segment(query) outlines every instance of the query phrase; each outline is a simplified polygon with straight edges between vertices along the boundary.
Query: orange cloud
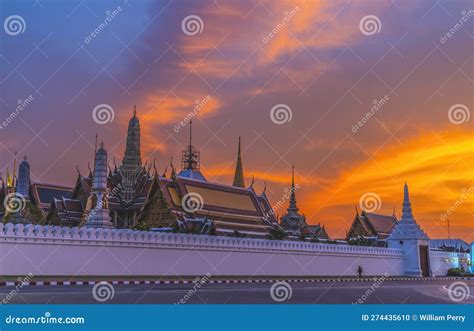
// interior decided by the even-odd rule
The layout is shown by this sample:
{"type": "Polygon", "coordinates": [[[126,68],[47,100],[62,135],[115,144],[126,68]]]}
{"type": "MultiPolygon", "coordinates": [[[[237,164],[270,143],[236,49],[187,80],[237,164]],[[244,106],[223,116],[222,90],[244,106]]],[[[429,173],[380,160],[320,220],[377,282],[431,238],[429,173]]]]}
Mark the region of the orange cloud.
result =
{"type": "Polygon", "coordinates": [[[474,142],[471,132],[445,131],[443,136],[433,133],[426,133],[420,136],[374,154],[366,161],[356,165],[343,173],[326,189],[312,194],[311,201],[317,202],[318,206],[313,216],[320,216],[333,223],[326,224],[342,237],[347,222],[340,224],[342,219],[351,222],[353,215],[354,205],[358,205],[360,197],[366,192],[375,192],[381,199],[380,213],[391,213],[394,206],[398,215],[401,210],[404,181],[408,182],[415,217],[428,234],[434,237],[447,237],[446,226],[442,215],[455,205],[456,209],[448,213],[453,237],[461,237],[472,241],[473,232],[467,233],[461,229],[472,227],[472,212],[474,208],[474,194],[465,194],[474,188],[474,142]]]}
{"type": "Polygon", "coordinates": [[[202,93],[192,93],[189,91],[178,96],[174,94],[156,93],[147,97],[145,108],[150,110],[142,115],[143,121],[145,125],[160,124],[169,124],[178,123],[188,117],[192,117],[197,116],[202,119],[216,114],[221,105],[221,101],[214,96],[212,96],[202,93]]]}

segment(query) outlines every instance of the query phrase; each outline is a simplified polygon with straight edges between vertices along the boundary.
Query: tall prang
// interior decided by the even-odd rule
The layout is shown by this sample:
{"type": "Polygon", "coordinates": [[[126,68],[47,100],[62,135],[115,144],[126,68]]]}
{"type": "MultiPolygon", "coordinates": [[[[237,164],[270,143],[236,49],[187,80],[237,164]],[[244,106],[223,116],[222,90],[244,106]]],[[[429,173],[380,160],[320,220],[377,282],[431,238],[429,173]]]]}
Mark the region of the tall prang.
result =
{"type": "Polygon", "coordinates": [[[91,193],[88,199],[85,213],[86,227],[99,228],[111,228],[113,227],[108,206],[107,177],[108,176],[107,172],[108,168],[107,153],[102,142],[99,149],[96,151],[94,164],[94,168],[91,193]]]}
{"type": "Polygon", "coordinates": [[[390,248],[395,248],[403,250],[405,257],[405,275],[416,277],[429,277],[434,273],[431,269],[429,243],[429,238],[417,223],[413,216],[407,183],[404,184],[404,198],[403,203],[402,216],[399,222],[395,227],[390,235],[387,239],[387,246],[390,248]]]}
{"type": "Polygon", "coordinates": [[[237,157],[236,166],[233,183],[233,186],[244,188],[245,188],[245,184],[244,177],[242,161],[241,154],[241,139],[239,136],[238,143],[238,150],[237,157]]]}
{"type": "Polygon", "coordinates": [[[138,174],[141,170],[142,164],[141,158],[140,135],[140,123],[137,115],[136,106],[134,106],[133,116],[129,120],[127,135],[125,154],[120,168],[123,178],[122,184],[123,188],[123,196],[125,200],[131,200],[134,195],[134,188],[138,174]]]}

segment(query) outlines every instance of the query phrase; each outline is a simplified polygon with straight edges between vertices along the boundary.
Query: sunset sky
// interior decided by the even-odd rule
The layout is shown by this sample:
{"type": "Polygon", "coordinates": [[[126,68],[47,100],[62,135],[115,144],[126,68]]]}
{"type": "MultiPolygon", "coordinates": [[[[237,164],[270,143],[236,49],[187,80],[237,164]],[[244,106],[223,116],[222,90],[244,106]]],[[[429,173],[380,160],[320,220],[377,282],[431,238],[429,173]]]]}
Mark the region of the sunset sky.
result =
{"type": "Polygon", "coordinates": [[[474,115],[470,116],[473,109],[474,50],[474,7],[472,1],[435,2],[431,0],[355,1],[256,1],[64,1],[7,0],[0,3],[1,21],[12,15],[21,15],[26,27],[23,33],[11,35],[0,29],[0,123],[14,112],[18,102],[32,95],[33,100],[9,125],[0,127],[0,172],[12,167],[15,150],[19,158],[28,155],[33,181],[73,186],[76,176],[76,164],[84,174],[93,158],[95,133],[99,135],[110,155],[120,161],[124,153],[126,127],[135,104],[141,123],[143,160],[155,161],[162,172],[171,159],[180,160],[182,148],[187,144],[189,126],[175,130],[200,100],[208,97],[209,101],[198,111],[193,123],[193,143],[201,152],[201,169],[208,180],[231,184],[234,171],[238,136],[242,137],[243,162],[247,186],[255,175],[255,191],[262,192],[265,182],[272,205],[282,199],[291,179],[291,165],[295,164],[298,206],[311,223],[323,223],[332,238],[344,238],[363,196],[375,196],[380,199],[375,212],[400,215],[404,182],[408,181],[415,219],[432,238],[448,238],[445,214],[448,210],[452,237],[472,241],[474,237],[474,115]],[[93,109],[100,104],[111,105],[114,113],[114,120],[100,125],[92,118],[93,109]],[[271,109],[278,104],[285,104],[291,111],[291,120],[276,124],[271,117],[271,109]],[[182,23],[188,15],[198,16],[202,22],[197,33],[184,33],[182,23]],[[377,32],[368,32],[360,23],[368,15],[378,18],[377,32]],[[115,9],[116,14],[96,36],[86,40],[115,9]],[[385,98],[385,102],[367,119],[375,102],[385,98]]]}

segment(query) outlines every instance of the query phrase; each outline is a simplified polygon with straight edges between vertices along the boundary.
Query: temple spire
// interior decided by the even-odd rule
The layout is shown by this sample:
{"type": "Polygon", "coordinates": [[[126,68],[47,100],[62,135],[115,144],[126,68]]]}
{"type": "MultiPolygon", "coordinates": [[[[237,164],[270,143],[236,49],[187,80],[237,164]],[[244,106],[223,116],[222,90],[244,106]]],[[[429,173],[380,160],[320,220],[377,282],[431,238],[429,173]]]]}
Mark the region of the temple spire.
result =
{"type": "Polygon", "coordinates": [[[108,204],[107,183],[107,179],[108,157],[102,141],[100,147],[96,152],[92,182],[91,195],[88,197],[87,208],[85,215],[85,227],[102,228],[112,228],[111,218],[109,213],[108,204]]]}
{"type": "Polygon", "coordinates": [[[245,188],[245,184],[244,177],[242,162],[241,153],[241,138],[239,135],[238,142],[238,149],[236,166],[233,183],[233,186],[244,188],[245,188]]]}
{"type": "Polygon", "coordinates": [[[123,166],[129,168],[128,170],[135,170],[142,165],[141,157],[140,142],[140,123],[136,115],[137,113],[136,106],[134,106],[133,115],[130,119],[128,127],[125,154],[122,163],[123,166]]]}
{"type": "Polygon", "coordinates": [[[182,152],[181,169],[185,171],[192,172],[198,170],[199,170],[200,163],[199,165],[200,159],[200,153],[192,144],[192,120],[190,120],[189,127],[189,144],[182,152]]]}
{"type": "Polygon", "coordinates": [[[422,239],[427,239],[427,236],[417,223],[413,216],[411,204],[409,196],[409,191],[407,183],[405,181],[404,190],[404,197],[402,207],[402,214],[401,218],[399,222],[395,227],[389,237],[389,239],[395,239],[408,238],[413,239],[417,238],[422,239]]]}
{"type": "Polygon", "coordinates": [[[402,212],[402,219],[407,220],[405,221],[413,222],[414,220],[412,212],[411,203],[409,197],[409,192],[407,183],[405,181],[404,190],[404,198],[402,212]]]}
{"type": "Polygon", "coordinates": [[[24,160],[20,163],[18,171],[18,179],[16,185],[16,192],[20,194],[24,197],[28,199],[29,198],[30,180],[30,166],[28,162],[27,161],[26,156],[25,154],[24,160]]]}
{"type": "Polygon", "coordinates": [[[188,155],[188,159],[186,160],[187,164],[186,169],[191,170],[193,170],[192,159],[192,120],[190,120],[190,125],[189,123],[190,129],[189,138],[188,155]]]}
{"type": "Polygon", "coordinates": [[[290,191],[291,193],[289,205],[288,212],[298,212],[297,204],[296,199],[295,190],[294,171],[294,165],[292,165],[292,176],[291,189],[290,191]]]}
{"type": "Polygon", "coordinates": [[[134,192],[134,187],[137,179],[137,175],[142,167],[140,137],[140,124],[137,114],[136,106],[134,106],[133,115],[129,120],[125,152],[120,168],[123,178],[123,195],[125,200],[129,201],[133,198],[134,192]]]}

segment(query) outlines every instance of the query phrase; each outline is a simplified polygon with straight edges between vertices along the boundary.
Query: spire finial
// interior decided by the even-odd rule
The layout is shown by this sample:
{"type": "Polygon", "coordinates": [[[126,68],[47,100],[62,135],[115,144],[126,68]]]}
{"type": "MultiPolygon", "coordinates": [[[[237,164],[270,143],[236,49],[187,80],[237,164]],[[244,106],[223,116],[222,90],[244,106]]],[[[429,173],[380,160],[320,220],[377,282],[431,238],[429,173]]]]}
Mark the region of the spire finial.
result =
{"type": "Polygon", "coordinates": [[[294,188],[294,163],[292,166],[292,188],[294,188]]]}
{"type": "Polygon", "coordinates": [[[190,130],[189,143],[189,147],[191,153],[192,139],[192,118],[190,121],[190,130]]]}
{"type": "Polygon", "coordinates": [[[135,118],[137,113],[136,106],[137,105],[134,105],[133,115],[135,118]]]}
{"type": "Polygon", "coordinates": [[[241,154],[241,138],[239,135],[238,140],[238,150],[237,155],[236,166],[233,183],[233,186],[245,188],[245,183],[243,169],[241,154]]]}

